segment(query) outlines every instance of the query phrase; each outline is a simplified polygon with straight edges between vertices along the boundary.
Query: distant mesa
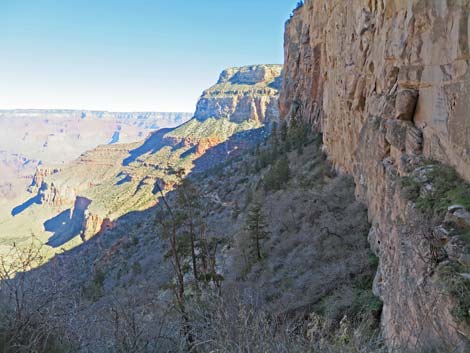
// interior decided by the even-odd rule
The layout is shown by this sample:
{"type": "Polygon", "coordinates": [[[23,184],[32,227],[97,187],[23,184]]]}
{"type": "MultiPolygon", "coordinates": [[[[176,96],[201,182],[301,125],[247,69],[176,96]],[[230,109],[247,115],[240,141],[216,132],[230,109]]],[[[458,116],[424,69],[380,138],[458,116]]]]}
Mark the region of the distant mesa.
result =
{"type": "Polygon", "coordinates": [[[248,119],[257,121],[262,123],[279,119],[278,100],[279,90],[281,86],[282,78],[282,65],[254,65],[242,67],[232,68],[227,69],[222,72],[216,85],[204,91],[197,105],[195,118],[202,121],[212,117],[218,119],[227,117],[230,121],[239,123],[248,119]]]}
{"type": "MultiPolygon", "coordinates": [[[[259,128],[262,124],[277,121],[279,117],[278,100],[282,77],[282,65],[252,65],[243,67],[229,68],[223,71],[215,85],[204,91],[198,102],[194,118],[175,128],[156,131],[140,146],[130,152],[130,156],[123,160],[122,166],[127,166],[145,155],[152,155],[166,146],[174,150],[183,149],[179,158],[185,159],[194,154],[194,157],[200,157],[207,151],[227,141],[230,137],[243,131],[259,128]]],[[[226,147],[217,149],[219,156],[222,150],[228,151],[231,149],[226,147]]],[[[119,181],[120,185],[126,181],[119,181]]]]}
{"type": "Polygon", "coordinates": [[[228,83],[242,85],[250,85],[263,84],[268,85],[281,78],[281,75],[283,67],[282,65],[250,65],[252,66],[237,67],[229,68],[223,71],[220,76],[217,85],[228,83]]]}
{"type": "Polygon", "coordinates": [[[119,112],[72,110],[0,110],[0,149],[11,154],[19,153],[33,160],[43,160],[48,164],[68,163],[79,157],[84,152],[103,144],[126,143],[136,142],[140,140],[151,132],[161,128],[175,127],[192,117],[192,113],[178,112],[119,112]],[[17,141],[23,141],[19,145],[17,141]]]}

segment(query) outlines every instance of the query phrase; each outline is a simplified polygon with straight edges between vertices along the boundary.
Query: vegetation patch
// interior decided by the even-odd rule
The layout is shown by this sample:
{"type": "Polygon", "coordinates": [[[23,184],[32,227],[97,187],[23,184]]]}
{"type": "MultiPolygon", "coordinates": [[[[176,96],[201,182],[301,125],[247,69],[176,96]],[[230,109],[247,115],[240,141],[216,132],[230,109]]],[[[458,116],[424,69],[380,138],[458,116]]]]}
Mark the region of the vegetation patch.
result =
{"type": "Polygon", "coordinates": [[[317,314],[323,316],[326,321],[331,321],[338,324],[341,319],[346,316],[353,323],[357,326],[359,323],[368,322],[371,330],[377,329],[383,305],[381,300],[373,294],[372,290],[373,282],[378,263],[378,258],[374,255],[370,253],[369,262],[369,268],[363,273],[359,275],[352,285],[352,291],[346,291],[345,288],[341,288],[325,296],[315,305],[314,310],[317,314]]]}
{"type": "MultiPolygon", "coordinates": [[[[460,205],[470,210],[470,184],[466,183],[457,173],[453,168],[433,161],[424,161],[411,175],[401,178],[401,184],[404,194],[407,198],[415,203],[417,209],[426,214],[430,215],[440,222],[443,221],[450,205],[460,205]]],[[[470,282],[469,275],[470,269],[453,261],[448,260],[439,264],[437,268],[437,272],[442,282],[445,292],[453,298],[455,304],[451,314],[458,320],[463,323],[470,324],[470,282]]],[[[456,235],[466,244],[470,244],[470,230],[462,228],[454,224],[450,235],[456,235]]]]}
{"type": "Polygon", "coordinates": [[[93,302],[96,302],[103,294],[103,290],[104,282],[106,278],[106,274],[102,271],[98,269],[95,273],[92,280],[83,290],[83,294],[85,298],[93,302]]]}
{"type": "Polygon", "coordinates": [[[429,163],[429,162],[414,171],[412,175],[401,178],[401,185],[406,197],[410,200],[416,203],[417,209],[427,212],[431,212],[434,216],[443,216],[450,205],[458,204],[470,210],[470,185],[461,179],[455,170],[449,166],[437,163],[429,163]]]}
{"type": "Polygon", "coordinates": [[[469,269],[454,262],[444,262],[438,268],[438,273],[445,286],[445,290],[449,295],[453,297],[456,303],[451,313],[460,321],[467,324],[470,324],[470,280],[468,277],[469,274],[464,271],[469,269]]]}

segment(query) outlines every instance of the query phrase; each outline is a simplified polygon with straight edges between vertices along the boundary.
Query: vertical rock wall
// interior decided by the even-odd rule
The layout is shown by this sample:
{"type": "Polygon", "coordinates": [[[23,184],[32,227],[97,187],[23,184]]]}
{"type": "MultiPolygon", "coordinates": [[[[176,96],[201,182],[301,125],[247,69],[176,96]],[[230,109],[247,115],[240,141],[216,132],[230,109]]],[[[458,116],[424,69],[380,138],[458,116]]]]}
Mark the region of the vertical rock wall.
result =
{"type": "Polygon", "coordinates": [[[470,330],[452,315],[453,303],[426,259],[429,252],[428,235],[433,232],[433,226],[404,198],[398,180],[417,156],[424,156],[452,165],[465,179],[470,180],[470,75],[469,64],[470,0],[310,0],[297,10],[286,25],[284,79],[280,97],[281,117],[297,116],[309,122],[323,133],[324,145],[329,158],[338,170],[354,175],[357,186],[357,196],[368,205],[372,229],[370,236],[371,244],[381,258],[374,290],[384,300],[383,327],[389,346],[411,349],[429,344],[466,352],[470,330]]]}

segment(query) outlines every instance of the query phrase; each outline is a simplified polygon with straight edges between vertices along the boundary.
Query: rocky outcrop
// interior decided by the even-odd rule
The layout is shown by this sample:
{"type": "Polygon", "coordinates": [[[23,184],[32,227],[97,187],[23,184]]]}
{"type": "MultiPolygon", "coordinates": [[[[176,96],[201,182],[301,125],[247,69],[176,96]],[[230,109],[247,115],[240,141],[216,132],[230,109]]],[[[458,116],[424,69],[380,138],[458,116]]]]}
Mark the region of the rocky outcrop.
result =
{"type": "Polygon", "coordinates": [[[467,351],[470,328],[454,316],[456,302],[449,295],[436,273],[437,264],[430,265],[429,258],[433,256],[437,236],[433,224],[403,194],[400,179],[416,169],[416,162],[425,158],[434,159],[454,167],[465,179],[470,180],[470,115],[468,93],[470,89],[469,1],[357,0],[346,1],[310,0],[294,12],[293,18],[286,24],[283,86],[280,96],[280,109],[282,117],[299,117],[323,133],[324,148],[337,170],[354,175],[357,187],[357,196],[368,205],[370,221],[373,225],[370,236],[371,244],[381,258],[374,289],[384,302],[382,322],[388,345],[399,349],[419,348],[427,345],[453,347],[454,353],[467,351]]]}
{"type": "Polygon", "coordinates": [[[248,119],[260,122],[271,121],[277,120],[279,116],[278,105],[278,96],[281,80],[282,65],[256,65],[238,68],[230,68],[222,72],[217,84],[205,91],[198,102],[195,117],[196,119],[203,120],[210,118],[227,118],[234,122],[241,122],[248,119]]]}
{"type": "Polygon", "coordinates": [[[116,226],[116,222],[111,220],[107,218],[102,219],[99,215],[90,213],[87,209],[85,212],[85,218],[83,222],[82,229],[80,236],[84,242],[90,240],[93,236],[98,236],[105,232],[105,231],[114,229],[116,226]]]}
{"type": "Polygon", "coordinates": [[[465,78],[469,75],[467,59],[469,48],[467,29],[468,10],[463,0],[457,2],[448,0],[427,2],[409,0],[330,2],[324,1],[308,1],[287,24],[286,31],[284,83],[280,98],[282,116],[287,116],[289,112],[298,109],[303,117],[313,122],[325,132],[325,144],[336,165],[343,170],[352,171],[352,154],[343,151],[353,151],[360,131],[368,117],[394,118],[409,120],[413,117],[414,123],[424,135],[424,149],[426,155],[451,164],[466,178],[470,180],[470,120],[468,116],[468,100],[465,93],[470,85],[465,78]],[[338,135],[341,131],[350,131],[348,138],[338,135]]]}
{"type": "Polygon", "coordinates": [[[60,172],[60,168],[48,167],[38,167],[33,177],[31,184],[27,190],[31,193],[37,193],[41,188],[45,182],[46,178],[50,176],[59,172],[60,172]]]}
{"type": "Polygon", "coordinates": [[[75,189],[71,187],[66,186],[62,188],[57,187],[54,183],[46,184],[48,183],[43,182],[39,194],[41,199],[41,203],[56,207],[72,204],[75,202],[77,195],[75,189]]]}
{"type": "Polygon", "coordinates": [[[215,137],[204,139],[203,139],[199,141],[199,142],[196,146],[195,154],[198,157],[202,156],[207,150],[218,145],[222,142],[224,142],[215,137]]]}

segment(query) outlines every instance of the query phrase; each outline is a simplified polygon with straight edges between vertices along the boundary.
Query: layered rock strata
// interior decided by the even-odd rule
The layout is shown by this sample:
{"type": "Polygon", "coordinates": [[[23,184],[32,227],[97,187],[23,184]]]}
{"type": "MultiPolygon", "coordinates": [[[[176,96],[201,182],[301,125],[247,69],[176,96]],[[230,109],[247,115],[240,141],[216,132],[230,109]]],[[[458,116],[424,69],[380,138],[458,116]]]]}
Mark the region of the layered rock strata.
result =
{"type": "Polygon", "coordinates": [[[281,77],[282,65],[255,65],[237,68],[230,68],[222,72],[216,85],[204,91],[197,105],[195,117],[200,120],[204,120],[210,118],[228,118],[232,121],[238,123],[248,119],[257,121],[262,123],[266,121],[273,121],[279,119],[278,100],[278,95],[281,82],[281,77]]]}

